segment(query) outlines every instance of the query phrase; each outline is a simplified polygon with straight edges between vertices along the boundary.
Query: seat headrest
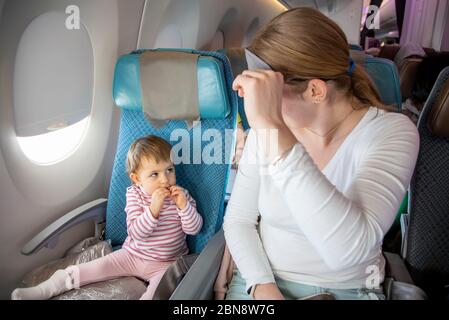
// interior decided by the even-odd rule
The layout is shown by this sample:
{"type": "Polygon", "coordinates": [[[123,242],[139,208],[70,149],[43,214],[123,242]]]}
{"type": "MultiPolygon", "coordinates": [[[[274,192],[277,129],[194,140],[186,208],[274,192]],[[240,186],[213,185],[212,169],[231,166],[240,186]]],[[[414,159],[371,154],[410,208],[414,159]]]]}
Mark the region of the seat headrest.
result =
{"type": "Polygon", "coordinates": [[[432,109],[429,112],[427,119],[427,125],[432,134],[436,136],[444,138],[449,139],[449,80],[446,80],[434,102],[432,109]]]}
{"type": "Polygon", "coordinates": [[[356,50],[350,50],[350,55],[352,59],[353,59],[355,63],[364,67],[365,67],[367,54],[362,51],[356,50]]]}
{"type": "Polygon", "coordinates": [[[364,68],[371,78],[379,92],[383,102],[387,105],[395,105],[398,111],[400,110],[402,102],[399,77],[397,68],[392,61],[382,58],[378,58],[368,55],[363,52],[351,50],[350,53],[352,58],[356,63],[364,68]]]}
{"type": "Polygon", "coordinates": [[[393,44],[394,45],[385,45],[382,47],[381,48],[378,57],[380,58],[384,58],[389,60],[394,61],[395,57],[401,48],[401,46],[393,44]]]}
{"type": "Polygon", "coordinates": [[[422,61],[422,59],[418,58],[408,58],[403,60],[400,66],[398,67],[399,71],[401,91],[402,99],[404,100],[412,96],[412,93],[418,68],[422,61]]]}
{"type": "Polygon", "coordinates": [[[158,120],[192,120],[192,112],[196,110],[198,118],[205,119],[225,119],[231,111],[230,100],[226,87],[224,68],[221,61],[210,56],[204,56],[189,50],[156,49],[158,50],[140,50],[120,57],[116,64],[113,87],[113,97],[116,104],[119,108],[147,113],[149,109],[158,114],[150,114],[158,120]]]}
{"type": "Polygon", "coordinates": [[[425,57],[426,53],[425,52],[421,46],[414,43],[408,43],[404,45],[403,45],[397,53],[394,59],[395,64],[398,66],[401,64],[404,59],[414,57],[425,57]]]}

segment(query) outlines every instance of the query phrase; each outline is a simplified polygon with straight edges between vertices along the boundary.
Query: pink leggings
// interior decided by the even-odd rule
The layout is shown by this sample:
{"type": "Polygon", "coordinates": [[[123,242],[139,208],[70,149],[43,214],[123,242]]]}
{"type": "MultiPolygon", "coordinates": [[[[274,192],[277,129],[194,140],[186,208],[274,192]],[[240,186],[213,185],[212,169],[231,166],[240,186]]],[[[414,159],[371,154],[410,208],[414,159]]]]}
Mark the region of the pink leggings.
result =
{"type": "Polygon", "coordinates": [[[123,248],[105,256],[89,262],[69,267],[67,269],[73,276],[75,287],[82,286],[92,283],[104,281],[127,276],[134,276],[149,282],[146,292],[142,295],[141,300],[151,300],[158,285],[168,266],[172,263],[171,261],[165,262],[159,261],[145,260],[133,255],[123,248]]]}

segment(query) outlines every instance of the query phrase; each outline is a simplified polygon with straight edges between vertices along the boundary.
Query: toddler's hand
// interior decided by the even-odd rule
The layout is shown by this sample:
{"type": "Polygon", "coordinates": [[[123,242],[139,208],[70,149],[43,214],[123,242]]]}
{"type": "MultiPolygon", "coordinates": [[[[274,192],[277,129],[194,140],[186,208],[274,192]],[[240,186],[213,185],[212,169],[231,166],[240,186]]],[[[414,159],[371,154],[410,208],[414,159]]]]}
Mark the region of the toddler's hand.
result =
{"type": "Polygon", "coordinates": [[[158,219],[160,211],[163,205],[164,201],[166,197],[170,196],[170,191],[166,188],[160,188],[155,190],[152,194],[152,199],[150,207],[151,213],[152,213],[154,218],[158,219]]]}
{"type": "Polygon", "coordinates": [[[185,208],[187,204],[187,200],[185,192],[183,188],[175,185],[175,186],[170,187],[171,195],[172,200],[173,200],[178,208],[179,209],[181,210],[185,208]]]}

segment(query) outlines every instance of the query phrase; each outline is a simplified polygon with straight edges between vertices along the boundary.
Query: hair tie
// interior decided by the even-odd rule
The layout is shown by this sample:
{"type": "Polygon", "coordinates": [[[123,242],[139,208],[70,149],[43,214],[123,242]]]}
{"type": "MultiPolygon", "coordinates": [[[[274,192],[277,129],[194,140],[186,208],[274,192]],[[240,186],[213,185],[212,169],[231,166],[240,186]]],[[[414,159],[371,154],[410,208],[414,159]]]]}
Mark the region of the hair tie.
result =
{"type": "Polygon", "coordinates": [[[349,63],[349,67],[348,72],[349,76],[352,76],[356,66],[356,64],[352,58],[350,58],[349,63]]]}

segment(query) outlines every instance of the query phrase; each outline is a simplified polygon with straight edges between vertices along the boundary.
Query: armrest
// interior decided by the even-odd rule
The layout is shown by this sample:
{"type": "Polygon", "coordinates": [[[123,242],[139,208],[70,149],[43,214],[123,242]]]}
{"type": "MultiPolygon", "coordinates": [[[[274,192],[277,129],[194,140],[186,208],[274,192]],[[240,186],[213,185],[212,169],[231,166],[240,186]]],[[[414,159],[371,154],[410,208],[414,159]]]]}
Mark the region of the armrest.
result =
{"type": "Polygon", "coordinates": [[[384,290],[388,300],[427,300],[427,295],[423,290],[415,285],[406,267],[403,259],[398,254],[383,252],[386,259],[386,273],[384,283],[384,290]]]}
{"type": "MultiPolygon", "coordinates": [[[[38,252],[41,248],[46,247],[51,249],[55,247],[57,243],[59,235],[71,228],[85,221],[93,220],[97,223],[104,222],[105,218],[107,199],[101,198],[83,205],[71,211],[51,224],[39,233],[22,248],[21,253],[25,255],[30,255],[38,252]]],[[[97,229],[95,233],[99,233],[97,229]]]]}
{"type": "Polygon", "coordinates": [[[213,298],[213,288],[221,263],[225,246],[224,232],[221,229],[208,243],[171,296],[169,300],[207,300],[213,298]]]}
{"type": "Polygon", "coordinates": [[[392,278],[397,281],[410,284],[414,283],[402,259],[399,255],[393,253],[385,252],[384,251],[384,255],[386,259],[387,264],[386,265],[386,276],[392,278]]]}

